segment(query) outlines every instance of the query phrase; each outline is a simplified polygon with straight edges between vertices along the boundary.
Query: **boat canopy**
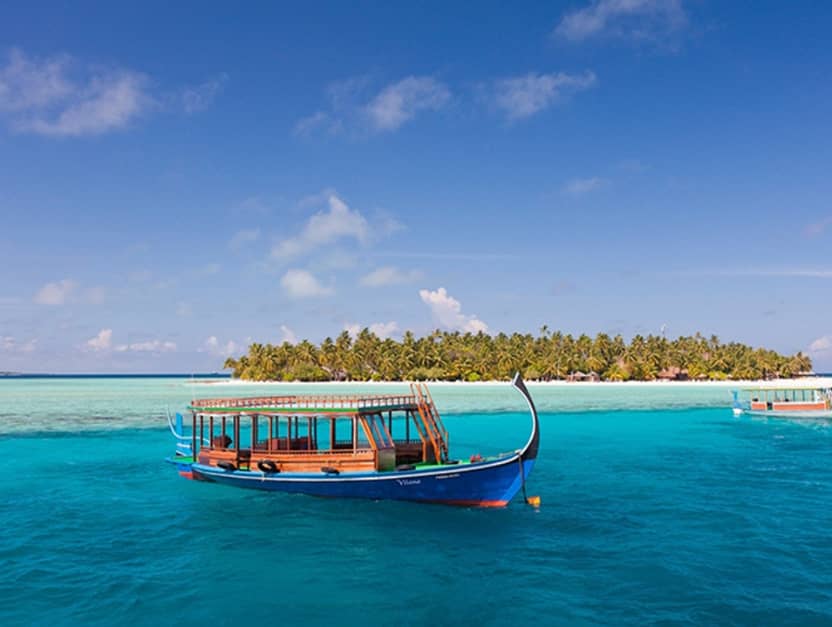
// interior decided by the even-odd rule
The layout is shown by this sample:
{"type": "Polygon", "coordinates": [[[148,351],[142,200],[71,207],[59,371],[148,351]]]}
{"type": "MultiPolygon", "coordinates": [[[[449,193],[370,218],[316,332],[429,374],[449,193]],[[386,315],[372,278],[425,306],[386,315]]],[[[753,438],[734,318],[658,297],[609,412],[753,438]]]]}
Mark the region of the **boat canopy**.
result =
{"type": "Polygon", "coordinates": [[[211,465],[232,464],[237,468],[250,468],[255,465],[289,471],[316,471],[324,467],[340,470],[391,470],[406,464],[442,464],[448,462],[448,435],[426,386],[413,383],[410,394],[380,395],[293,395],[238,398],[213,398],[193,400],[189,406],[191,417],[192,449],[200,462],[211,465]]]}

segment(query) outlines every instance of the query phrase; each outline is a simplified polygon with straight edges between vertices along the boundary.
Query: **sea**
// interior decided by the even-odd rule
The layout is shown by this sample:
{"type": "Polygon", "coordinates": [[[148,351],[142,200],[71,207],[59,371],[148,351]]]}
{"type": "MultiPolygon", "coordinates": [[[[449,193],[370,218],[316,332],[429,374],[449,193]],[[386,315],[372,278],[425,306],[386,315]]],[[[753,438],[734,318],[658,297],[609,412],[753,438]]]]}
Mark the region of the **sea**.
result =
{"type": "MultiPolygon", "coordinates": [[[[184,480],[163,460],[174,450],[164,413],[183,408],[191,398],[269,393],[395,391],[397,386],[295,385],[259,386],[170,375],[166,377],[0,378],[0,585],[0,625],[425,625],[832,625],[832,422],[733,417],[730,388],[704,385],[529,386],[541,413],[541,448],[527,491],[542,500],[538,509],[517,500],[505,509],[475,509],[390,502],[332,500],[243,490],[184,480]]],[[[487,455],[520,447],[528,436],[530,421],[521,396],[507,384],[435,386],[432,393],[449,431],[452,456],[487,455]]]]}

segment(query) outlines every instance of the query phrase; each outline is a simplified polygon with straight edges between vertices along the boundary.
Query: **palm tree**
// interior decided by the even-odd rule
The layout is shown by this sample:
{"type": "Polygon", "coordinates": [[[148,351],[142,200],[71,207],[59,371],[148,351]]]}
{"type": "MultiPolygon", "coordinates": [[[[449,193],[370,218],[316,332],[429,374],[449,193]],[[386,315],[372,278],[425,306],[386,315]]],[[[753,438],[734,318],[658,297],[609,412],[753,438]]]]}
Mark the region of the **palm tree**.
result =
{"type": "Polygon", "coordinates": [[[224,367],[232,370],[235,377],[255,380],[278,379],[298,380],[349,379],[506,379],[517,369],[523,370],[529,378],[560,378],[576,370],[593,370],[610,380],[655,378],[660,370],[670,367],[686,369],[690,377],[735,378],[790,376],[811,370],[811,360],[801,352],[788,357],[762,348],[755,349],[736,342],[724,344],[715,336],[706,339],[699,333],[670,340],[657,336],[634,336],[628,345],[619,334],[613,338],[601,332],[593,339],[583,334],[576,339],[543,325],[540,336],[519,333],[490,335],[437,331],[418,339],[408,330],[400,343],[390,338],[383,341],[368,329],[362,329],[354,341],[345,330],[334,340],[326,337],[318,347],[306,339],[295,345],[285,342],[279,345],[252,343],[245,355],[225,359],[224,367]]]}

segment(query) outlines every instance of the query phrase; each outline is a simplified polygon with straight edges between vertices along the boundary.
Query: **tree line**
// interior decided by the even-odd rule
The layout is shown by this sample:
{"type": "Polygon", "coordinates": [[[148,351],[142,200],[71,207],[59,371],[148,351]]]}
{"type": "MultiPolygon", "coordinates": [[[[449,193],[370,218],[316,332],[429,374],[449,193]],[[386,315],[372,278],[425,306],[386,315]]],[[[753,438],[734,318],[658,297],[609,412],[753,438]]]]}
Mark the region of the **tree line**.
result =
{"type": "Polygon", "coordinates": [[[698,333],[673,339],[652,335],[635,335],[628,343],[619,335],[600,333],[593,338],[583,334],[578,337],[549,330],[545,325],[538,335],[514,333],[493,335],[437,331],[417,339],[411,331],[405,332],[401,340],[382,339],[366,328],[353,337],[345,330],[335,339],[328,337],[318,345],[305,340],[294,344],[285,342],[280,345],[252,343],[244,356],[225,360],[224,368],[231,369],[235,378],[259,381],[366,381],[435,380],[458,381],[507,380],[519,369],[527,380],[552,380],[565,379],[577,372],[596,373],[600,379],[609,381],[654,380],[661,377],[716,380],[792,377],[812,370],[811,360],[801,352],[788,356],[763,348],[755,348],[736,342],[722,343],[717,336],[705,337],[698,333]]]}

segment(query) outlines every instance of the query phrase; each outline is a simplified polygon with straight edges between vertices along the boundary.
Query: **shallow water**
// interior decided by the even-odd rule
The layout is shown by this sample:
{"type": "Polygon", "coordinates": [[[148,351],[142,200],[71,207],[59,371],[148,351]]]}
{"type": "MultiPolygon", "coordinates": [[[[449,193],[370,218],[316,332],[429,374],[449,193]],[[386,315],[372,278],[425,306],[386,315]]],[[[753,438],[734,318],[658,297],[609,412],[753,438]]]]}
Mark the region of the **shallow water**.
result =
{"type": "MultiPolygon", "coordinates": [[[[384,502],[338,501],[244,491],[182,480],[162,460],[173,447],[162,418],[165,405],[179,406],[191,397],[191,385],[175,380],[0,381],[0,455],[8,470],[0,478],[0,564],[0,624],[213,624],[264,623],[417,625],[534,623],[573,624],[718,623],[732,625],[832,623],[832,427],[827,423],[732,418],[727,389],[674,387],[670,389],[531,388],[542,411],[542,449],[528,488],[543,500],[539,511],[516,502],[504,510],[478,510],[384,502]]],[[[520,396],[508,387],[437,387],[433,393],[450,433],[453,455],[488,454],[521,446],[529,431],[520,396]]],[[[221,388],[195,385],[197,396],[216,395],[221,388]]],[[[222,396],[236,390],[221,385],[222,396]]]]}

